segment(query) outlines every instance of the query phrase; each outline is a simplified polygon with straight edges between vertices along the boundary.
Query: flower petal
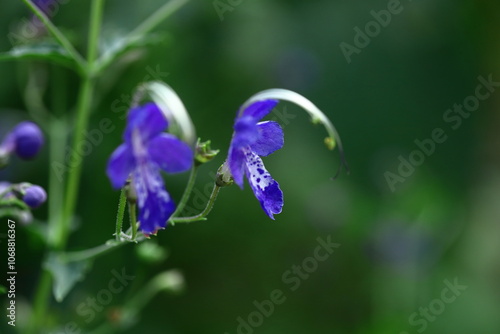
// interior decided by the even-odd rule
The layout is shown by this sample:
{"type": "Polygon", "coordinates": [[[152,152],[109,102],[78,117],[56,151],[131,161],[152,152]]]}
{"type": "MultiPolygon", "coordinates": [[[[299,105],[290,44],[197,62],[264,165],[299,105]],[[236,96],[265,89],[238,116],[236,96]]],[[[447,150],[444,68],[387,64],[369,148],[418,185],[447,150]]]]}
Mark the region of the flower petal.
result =
{"type": "Polygon", "coordinates": [[[260,120],[268,114],[270,113],[273,108],[277,105],[279,101],[277,100],[267,99],[269,100],[264,100],[255,102],[250,105],[241,113],[240,117],[245,116],[251,116],[255,121],[256,122],[260,120]]]}
{"type": "Polygon", "coordinates": [[[113,187],[116,189],[123,187],[129,175],[135,167],[135,160],[132,154],[131,148],[126,144],[122,144],[113,152],[108,162],[107,169],[107,175],[111,182],[113,187]]]}
{"type": "Polygon", "coordinates": [[[281,127],[277,122],[271,121],[267,121],[265,122],[261,122],[257,124],[258,129],[259,133],[259,137],[257,141],[250,145],[252,150],[259,156],[266,156],[270,154],[283,147],[284,142],[284,138],[283,131],[281,127]]]}
{"type": "Polygon", "coordinates": [[[234,181],[239,187],[243,189],[243,180],[245,161],[245,154],[243,149],[231,145],[228,156],[227,162],[234,181]]]}
{"type": "Polygon", "coordinates": [[[146,234],[154,234],[157,230],[165,227],[168,220],[175,210],[175,204],[166,190],[165,191],[163,180],[157,167],[149,163],[143,163],[134,171],[133,178],[133,182],[137,195],[139,211],[139,218],[141,231],[146,234]]]}
{"type": "Polygon", "coordinates": [[[235,119],[234,130],[234,134],[232,140],[232,145],[236,147],[241,147],[239,148],[245,147],[257,141],[259,137],[259,132],[257,124],[255,120],[250,116],[243,116],[235,119]]]}
{"type": "Polygon", "coordinates": [[[191,168],[193,163],[194,153],[188,145],[171,134],[163,133],[150,140],[148,147],[149,158],[156,163],[160,168],[169,173],[175,173],[187,171],[191,168]]]}
{"type": "Polygon", "coordinates": [[[278,182],[273,179],[270,174],[265,168],[261,159],[258,155],[250,151],[246,151],[246,175],[252,189],[261,206],[267,215],[272,219],[274,219],[274,214],[278,214],[281,213],[283,205],[283,193],[280,188],[278,182]]]}
{"type": "Polygon", "coordinates": [[[142,139],[143,142],[147,142],[148,140],[164,131],[168,126],[168,122],[161,111],[155,103],[148,103],[144,105],[136,107],[130,110],[127,121],[127,126],[124,133],[124,139],[127,143],[131,143],[132,132],[137,131],[142,139]]]}

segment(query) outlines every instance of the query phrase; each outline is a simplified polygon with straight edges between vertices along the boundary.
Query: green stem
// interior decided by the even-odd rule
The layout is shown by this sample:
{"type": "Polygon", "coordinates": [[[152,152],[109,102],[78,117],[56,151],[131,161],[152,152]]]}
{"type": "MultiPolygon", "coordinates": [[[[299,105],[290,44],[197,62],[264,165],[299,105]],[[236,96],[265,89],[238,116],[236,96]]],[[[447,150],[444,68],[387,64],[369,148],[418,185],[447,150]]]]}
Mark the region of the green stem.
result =
{"type": "Polygon", "coordinates": [[[36,5],[29,0],[22,0],[30,9],[43,23],[47,27],[48,31],[52,34],[58,43],[69,53],[76,63],[78,67],[78,71],[82,74],[86,72],[88,63],[84,60],[80,53],[78,52],[64,35],[36,5]]]}
{"type": "Polygon", "coordinates": [[[121,246],[128,244],[127,242],[117,242],[114,240],[110,240],[102,245],[92,248],[80,251],[68,252],[63,255],[64,260],[70,262],[75,262],[79,261],[88,260],[97,257],[106,253],[111,250],[116,249],[121,246]]]}
{"type": "Polygon", "coordinates": [[[115,233],[116,239],[117,241],[121,241],[121,236],[123,221],[126,203],[126,191],[124,187],[121,192],[118,207],[118,209],[116,221],[116,229],[115,233]]]}
{"type": "Polygon", "coordinates": [[[131,39],[139,38],[153,29],[162,22],[169,16],[189,1],[187,0],[172,0],[165,4],[157,10],[149,17],[145,20],[127,36],[131,39]]]}
{"type": "Polygon", "coordinates": [[[181,214],[190,197],[191,194],[197,177],[198,171],[199,166],[195,164],[191,171],[188,182],[180,201],[176,209],[172,215],[171,217],[176,217],[181,214]]]}
{"type": "Polygon", "coordinates": [[[49,181],[48,216],[48,241],[50,245],[54,245],[56,238],[56,234],[58,223],[61,217],[61,213],[60,206],[64,198],[63,175],[65,171],[60,169],[65,167],[64,160],[65,148],[67,138],[66,133],[66,121],[54,117],[51,122],[49,127],[50,135],[49,139],[50,143],[49,148],[49,154],[53,169],[49,174],[49,181]],[[64,167],[59,167],[61,163],[64,167]]]}
{"type": "MultiPolygon", "coordinates": [[[[66,90],[67,86],[64,74],[59,67],[52,66],[54,80],[53,78],[54,85],[52,91],[52,109],[55,115],[51,118],[48,126],[49,138],[49,157],[52,164],[57,162],[63,164],[67,137],[66,133],[67,129],[66,119],[63,115],[66,108],[66,90]]],[[[55,233],[61,212],[60,206],[64,198],[64,191],[62,174],[65,172],[54,167],[49,173],[48,178],[48,244],[52,245],[54,241],[55,233]]],[[[51,282],[51,275],[47,270],[43,269],[42,270],[34,300],[34,309],[33,318],[30,322],[29,333],[34,333],[41,328],[46,318],[47,306],[50,300],[51,282]]],[[[36,86],[32,88],[36,91],[36,86]]]]}
{"type": "MultiPolygon", "coordinates": [[[[64,249],[69,230],[70,222],[73,216],[75,210],[80,177],[81,173],[82,161],[68,171],[68,181],[66,189],[66,199],[56,238],[55,248],[60,250],[64,249]]],[[[88,125],[91,108],[91,104],[95,82],[94,77],[87,72],[83,79],[79,94],[77,112],[76,126],[73,139],[72,146],[73,151],[77,151],[79,145],[84,139],[84,134],[88,125]]],[[[102,17],[103,0],[93,0],[92,2],[89,35],[87,59],[90,68],[92,68],[97,54],[97,46],[102,17]]]]}
{"type": "Polygon", "coordinates": [[[132,241],[135,241],[136,239],[138,227],[137,225],[136,212],[136,207],[135,203],[130,203],[129,201],[129,215],[132,232],[132,236],[131,237],[132,241]]]}
{"type": "MultiPolygon", "coordinates": [[[[103,244],[92,248],[79,251],[75,251],[62,253],[63,259],[68,262],[74,262],[88,260],[98,257],[107,253],[112,250],[120,248],[122,246],[129,244],[133,240],[125,240],[117,241],[114,239],[110,239],[103,244]]],[[[143,235],[139,235],[135,241],[136,242],[145,240],[145,237],[143,235]]]]}
{"type": "Polygon", "coordinates": [[[6,199],[1,201],[0,204],[3,206],[16,206],[22,210],[24,210],[29,211],[30,209],[28,205],[21,200],[20,200],[16,198],[11,198],[13,199],[6,199]]]}
{"type": "Polygon", "coordinates": [[[42,328],[46,317],[47,305],[50,298],[51,284],[51,275],[46,269],[42,269],[41,275],[39,279],[38,285],[34,299],[32,321],[29,322],[28,329],[28,333],[35,333],[42,328]]]}
{"type": "Polygon", "coordinates": [[[205,217],[210,213],[213,207],[219,192],[220,188],[217,184],[215,184],[208,202],[205,208],[200,214],[190,217],[184,217],[174,218],[170,220],[174,223],[187,223],[194,222],[207,219],[205,217]]]}

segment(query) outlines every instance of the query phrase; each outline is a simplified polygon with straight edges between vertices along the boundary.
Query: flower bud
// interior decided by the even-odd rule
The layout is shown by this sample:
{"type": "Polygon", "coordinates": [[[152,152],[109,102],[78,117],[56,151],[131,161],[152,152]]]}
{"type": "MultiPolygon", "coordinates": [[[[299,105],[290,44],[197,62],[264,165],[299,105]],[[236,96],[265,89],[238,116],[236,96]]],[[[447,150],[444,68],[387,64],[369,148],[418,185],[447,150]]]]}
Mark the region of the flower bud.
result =
{"type": "Polygon", "coordinates": [[[42,133],[40,129],[36,124],[32,122],[27,121],[19,123],[12,131],[12,136],[14,144],[14,151],[20,158],[25,159],[30,159],[35,157],[39,151],[44,142],[44,138],[42,133]]]}
{"type": "Polygon", "coordinates": [[[219,152],[219,150],[215,150],[211,149],[211,141],[208,141],[202,142],[198,140],[195,151],[195,159],[198,165],[211,161],[219,152]]]}
{"type": "Polygon", "coordinates": [[[33,185],[25,189],[24,193],[23,200],[29,207],[33,209],[38,207],[43,204],[46,200],[47,199],[47,195],[45,191],[42,187],[35,185],[33,185]]]}

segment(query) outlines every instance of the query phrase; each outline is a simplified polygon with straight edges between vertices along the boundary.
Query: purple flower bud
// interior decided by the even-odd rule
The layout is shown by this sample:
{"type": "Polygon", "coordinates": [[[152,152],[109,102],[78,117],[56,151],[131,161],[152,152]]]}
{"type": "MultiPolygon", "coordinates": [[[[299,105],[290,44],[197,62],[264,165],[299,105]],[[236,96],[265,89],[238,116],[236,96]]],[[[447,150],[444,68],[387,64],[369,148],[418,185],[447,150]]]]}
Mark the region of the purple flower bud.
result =
{"type": "Polygon", "coordinates": [[[36,208],[43,204],[46,200],[47,199],[47,195],[45,191],[42,187],[36,185],[32,185],[25,190],[25,193],[23,197],[23,201],[31,208],[36,208]]]}
{"type": "Polygon", "coordinates": [[[26,121],[20,123],[13,129],[12,133],[14,144],[14,149],[16,153],[20,158],[25,159],[30,159],[35,157],[39,151],[44,142],[44,138],[42,133],[39,127],[33,122],[26,121]]]}

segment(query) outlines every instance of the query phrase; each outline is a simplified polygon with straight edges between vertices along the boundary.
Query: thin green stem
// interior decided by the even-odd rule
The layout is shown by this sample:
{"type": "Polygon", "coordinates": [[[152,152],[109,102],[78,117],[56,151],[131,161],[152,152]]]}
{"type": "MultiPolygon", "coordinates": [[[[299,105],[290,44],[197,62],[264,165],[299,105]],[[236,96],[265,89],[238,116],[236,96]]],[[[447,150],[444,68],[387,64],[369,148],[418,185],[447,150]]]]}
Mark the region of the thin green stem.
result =
{"type": "Polygon", "coordinates": [[[96,73],[100,73],[110,65],[122,51],[128,48],[132,44],[152,30],[189,1],[190,0],[172,0],[157,10],[124,38],[124,42],[119,49],[110,54],[104,54],[96,63],[94,70],[96,73]]]}
{"type": "Polygon", "coordinates": [[[79,251],[74,251],[61,253],[64,260],[68,262],[76,262],[80,261],[89,260],[98,257],[107,253],[112,250],[120,248],[120,247],[128,244],[133,241],[135,242],[142,241],[146,238],[142,235],[139,235],[136,240],[125,240],[117,241],[114,239],[109,239],[103,244],[92,248],[79,251]]]}
{"type": "MultiPolygon", "coordinates": [[[[66,199],[61,218],[59,222],[55,238],[55,249],[64,249],[69,229],[76,204],[82,161],[80,160],[78,164],[68,170],[68,179],[66,189],[66,199]]],[[[76,151],[78,146],[84,139],[84,132],[88,124],[92,94],[94,84],[92,79],[85,77],[80,90],[77,111],[77,121],[73,139],[72,148],[74,152],[76,151]]]]}
{"type": "Polygon", "coordinates": [[[104,0],[93,0],[91,10],[91,18],[89,31],[89,35],[87,55],[87,61],[91,69],[92,69],[97,58],[98,52],[98,44],[99,36],[101,28],[103,11],[104,0]]]}
{"type": "Polygon", "coordinates": [[[153,29],[162,22],[169,16],[189,1],[187,0],[171,0],[153,13],[152,15],[145,20],[127,36],[131,39],[139,38],[153,29]]]}
{"type": "Polygon", "coordinates": [[[46,269],[42,269],[41,275],[39,279],[38,286],[35,294],[33,307],[34,311],[32,317],[32,321],[29,322],[28,329],[28,333],[35,333],[43,327],[43,323],[46,317],[45,316],[47,309],[47,303],[50,298],[51,284],[51,275],[46,269]]]}
{"type": "MultiPolygon", "coordinates": [[[[66,199],[61,220],[60,220],[58,232],[56,235],[56,242],[55,247],[59,250],[64,249],[66,243],[69,230],[70,222],[73,216],[76,205],[77,196],[81,172],[82,160],[81,162],[69,170],[68,175],[68,181],[66,189],[66,199]]],[[[72,146],[73,151],[77,151],[78,147],[84,139],[84,134],[87,128],[89,120],[93,93],[95,81],[93,76],[88,75],[84,76],[80,89],[78,101],[76,126],[73,139],[72,146]]],[[[92,68],[97,55],[97,46],[102,17],[103,0],[92,0],[87,59],[90,68],[92,68]]]]}
{"type": "Polygon", "coordinates": [[[210,213],[213,207],[217,197],[220,190],[220,187],[216,184],[215,184],[208,202],[205,208],[200,214],[190,217],[184,217],[174,218],[170,220],[174,223],[187,223],[194,222],[207,219],[205,217],[210,213]]]}
{"type": "Polygon", "coordinates": [[[118,207],[116,222],[116,230],[115,232],[116,240],[119,241],[121,240],[121,235],[124,216],[125,209],[126,205],[126,191],[124,187],[121,192],[118,207]]]}
{"type": "Polygon", "coordinates": [[[105,254],[111,250],[116,249],[121,246],[128,244],[128,242],[118,242],[114,240],[110,240],[102,245],[92,248],[80,251],[76,251],[64,253],[63,258],[65,261],[72,262],[82,261],[91,259],[99,256],[105,254]]]}
{"type": "Polygon", "coordinates": [[[129,208],[129,213],[130,223],[132,231],[132,235],[131,238],[134,242],[136,239],[138,227],[137,225],[136,210],[136,204],[134,203],[130,203],[130,201],[128,206],[129,208]]]}
{"type": "MultiPolygon", "coordinates": [[[[66,131],[66,117],[58,117],[64,114],[66,107],[66,85],[64,73],[59,67],[51,66],[54,77],[52,91],[52,109],[55,115],[51,118],[48,126],[49,140],[49,158],[52,163],[48,178],[48,245],[53,245],[56,231],[61,212],[60,207],[63,202],[64,196],[64,187],[62,175],[65,171],[61,169],[60,165],[64,166],[64,161],[65,147],[67,138],[66,131]]],[[[39,279],[34,301],[34,309],[33,318],[30,322],[29,333],[34,333],[42,327],[41,325],[46,318],[47,306],[50,300],[51,282],[51,274],[43,268],[39,279]]],[[[37,86],[31,89],[36,90],[37,86]]]]}
{"type": "Polygon", "coordinates": [[[66,166],[64,162],[65,147],[67,138],[66,133],[66,121],[54,117],[50,123],[49,129],[50,133],[49,140],[50,141],[49,150],[50,161],[52,161],[52,168],[49,174],[49,181],[48,216],[48,237],[50,245],[54,245],[56,238],[57,228],[61,215],[60,207],[63,202],[64,196],[63,176],[66,166]]]}
{"type": "Polygon", "coordinates": [[[190,197],[191,194],[197,177],[198,171],[199,166],[195,164],[193,168],[191,170],[188,182],[185,189],[180,201],[176,209],[172,215],[171,217],[176,217],[181,214],[190,197]]]}
{"type": "Polygon", "coordinates": [[[80,74],[86,73],[88,71],[87,67],[88,63],[84,60],[80,53],[78,52],[64,35],[50,20],[40,9],[40,8],[33,3],[29,0],[22,0],[30,9],[43,23],[47,27],[48,31],[52,34],[58,43],[69,53],[76,63],[80,74]]]}
{"type": "Polygon", "coordinates": [[[37,64],[30,64],[30,69],[28,75],[28,80],[25,87],[23,97],[24,104],[31,118],[37,122],[41,126],[46,130],[48,130],[51,117],[46,106],[45,107],[43,96],[46,90],[46,85],[40,83],[40,76],[44,76],[47,74],[44,73],[40,75],[39,72],[41,72],[37,66],[37,64]]]}
{"type": "Polygon", "coordinates": [[[30,209],[28,205],[21,200],[20,200],[16,198],[9,198],[11,199],[6,199],[1,201],[1,205],[4,206],[16,206],[22,210],[24,210],[29,211],[30,209]]]}

